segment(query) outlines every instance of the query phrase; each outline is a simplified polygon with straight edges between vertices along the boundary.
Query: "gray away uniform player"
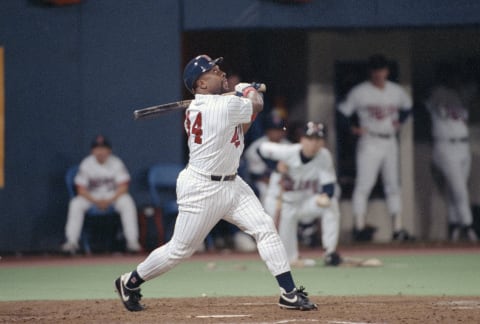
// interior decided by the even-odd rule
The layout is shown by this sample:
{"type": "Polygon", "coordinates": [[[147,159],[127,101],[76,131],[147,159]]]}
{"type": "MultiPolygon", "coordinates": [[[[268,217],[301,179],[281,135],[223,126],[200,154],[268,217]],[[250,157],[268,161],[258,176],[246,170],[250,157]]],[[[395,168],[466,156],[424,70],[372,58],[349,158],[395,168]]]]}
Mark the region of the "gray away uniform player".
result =
{"type": "Polygon", "coordinates": [[[401,213],[401,193],[399,181],[399,149],[396,135],[401,125],[406,119],[412,106],[411,98],[400,86],[387,80],[389,71],[387,61],[383,56],[374,55],[369,60],[370,79],[361,83],[353,88],[348,94],[346,100],[340,104],[338,108],[340,112],[349,117],[356,113],[359,119],[360,127],[352,127],[353,132],[360,137],[357,144],[356,153],[356,164],[357,168],[355,185],[352,200],[355,222],[353,234],[356,241],[371,240],[375,227],[366,226],[365,221],[368,198],[380,172],[381,172],[388,210],[393,218],[393,240],[407,240],[411,238],[403,228],[401,213]]]}
{"type": "Polygon", "coordinates": [[[431,115],[432,125],[432,134],[434,142],[433,146],[432,159],[435,166],[442,174],[445,181],[448,213],[448,219],[450,230],[450,239],[456,242],[463,231],[470,241],[476,242],[477,238],[472,226],[473,219],[471,210],[467,183],[470,172],[471,158],[471,154],[468,139],[469,135],[467,123],[468,117],[468,111],[458,91],[451,87],[439,86],[432,91],[431,95],[425,104],[431,115]]]}
{"type": "Polygon", "coordinates": [[[299,144],[280,144],[268,142],[263,143],[259,148],[260,154],[266,158],[279,161],[279,170],[285,178],[283,182],[284,187],[281,196],[281,207],[277,222],[280,236],[285,246],[291,264],[311,265],[315,263],[303,262],[299,258],[297,231],[299,222],[309,222],[321,217],[322,227],[322,244],[325,251],[325,264],[336,266],[342,261],[336,251],[338,242],[339,230],[339,211],[338,202],[334,194],[336,176],[331,154],[324,146],[324,140],[325,130],[324,125],[308,122],[299,144]]]}
{"type": "Polygon", "coordinates": [[[140,284],[163,274],[171,269],[184,259],[191,256],[217,222],[223,219],[234,224],[255,238],[260,256],[265,262],[269,271],[277,279],[281,292],[279,302],[280,307],[293,309],[308,310],[316,309],[316,305],[310,302],[303,287],[296,288],[291,273],[285,250],[271,217],[265,213],[258,199],[251,188],[237,175],[240,157],[244,147],[244,134],[255,115],[263,109],[263,98],[250,84],[238,84],[235,89],[242,97],[234,95],[220,95],[229,90],[225,73],[217,65],[223,58],[212,59],[205,55],[200,55],[190,61],[186,66],[184,72],[184,81],[187,88],[196,96],[186,111],[185,129],[188,136],[189,162],[187,166],[180,174],[177,181],[177,198],[179,210],[172,239],[167,243],[153,251],[135,270],[116,279],[115,286],[124,305],[129,311],[140,311],[144,309],[140,302],[140,284]]]}

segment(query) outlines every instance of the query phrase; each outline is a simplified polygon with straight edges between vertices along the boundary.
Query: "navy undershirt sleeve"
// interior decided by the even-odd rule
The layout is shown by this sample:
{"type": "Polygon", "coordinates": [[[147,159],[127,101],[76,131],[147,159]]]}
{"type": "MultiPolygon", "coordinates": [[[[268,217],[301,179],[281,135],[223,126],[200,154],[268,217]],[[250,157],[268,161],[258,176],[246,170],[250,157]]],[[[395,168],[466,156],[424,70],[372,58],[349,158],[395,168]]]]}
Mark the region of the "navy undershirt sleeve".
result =
{"type": "Polygon", "coordinates": [[[334,185],[333,183],[329,183],[322,186],[322,193],[323,193],[327,194],[329,198],[332,198],[334,193],[334,185]]]}

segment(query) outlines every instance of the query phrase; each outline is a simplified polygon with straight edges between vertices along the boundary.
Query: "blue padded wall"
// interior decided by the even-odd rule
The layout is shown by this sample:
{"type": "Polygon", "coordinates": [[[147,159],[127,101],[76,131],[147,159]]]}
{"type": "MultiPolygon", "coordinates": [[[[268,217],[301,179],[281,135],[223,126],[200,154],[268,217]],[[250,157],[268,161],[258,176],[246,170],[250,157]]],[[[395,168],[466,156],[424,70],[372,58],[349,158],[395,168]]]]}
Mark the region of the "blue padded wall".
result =
{"type": "Polygon", "coordinates": [[[134,122],[131,115],[134,109],[180,98],[181,80],[179,5],[177,0],[146,0],[141,2],[108,0],[84,2],[80,5],[61,7],[39,6],[39,1],[1,1],[0,6],[0,44],[5,50],[6,122],[5,187],[0,190],[0,251],[18,251],[52,249],[62,242],[68,198],[63,175],[71,164],[78,163],[89,151],[89,143],[95,134],[101,132],[110,137],[116,154],[123,158],[132,175],[132,193],[139,204],[147,203],[146,170],[153,163],[164,160],[181,161],[183,157],[182,117],[175,113],[160,119],[143,122],[134,122]]]}

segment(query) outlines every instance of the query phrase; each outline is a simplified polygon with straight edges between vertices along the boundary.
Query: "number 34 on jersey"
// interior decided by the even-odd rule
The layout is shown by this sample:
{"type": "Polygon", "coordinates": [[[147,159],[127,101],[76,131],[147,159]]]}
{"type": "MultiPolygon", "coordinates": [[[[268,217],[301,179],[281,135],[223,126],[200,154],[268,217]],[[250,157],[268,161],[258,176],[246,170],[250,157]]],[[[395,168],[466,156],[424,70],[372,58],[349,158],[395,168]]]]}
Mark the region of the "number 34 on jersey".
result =
{"type": "MultiPolygon", "coordinates": [[[[188,137],[194,136],[194,143],[199,144],[203,143],[202,115],[200,111],[194,119],[193,125],[190,119],[190,112],[187,112],[185,123],[186,132],[188,137]]],[[[239,133],[241,125],[238,125],[235,129],[234,133],[230,141],[236,148],[241,144],[240,139],[239,133]]]]}

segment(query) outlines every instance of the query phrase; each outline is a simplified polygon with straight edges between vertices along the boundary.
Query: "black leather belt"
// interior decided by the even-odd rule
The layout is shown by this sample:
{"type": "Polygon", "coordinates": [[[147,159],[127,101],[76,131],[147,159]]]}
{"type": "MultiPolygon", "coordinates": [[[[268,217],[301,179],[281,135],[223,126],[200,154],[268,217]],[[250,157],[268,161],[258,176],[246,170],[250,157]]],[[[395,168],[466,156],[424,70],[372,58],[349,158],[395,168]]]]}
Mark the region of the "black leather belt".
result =
{"type": "Polygon", "coordinates": [[[468,138],[466,137],[462,138],[452,138],[448,139],[449,142],[454,143],[459,142],[464,143],[468,142],[468,138]]]}
{"type": "Polygon", "coordinates": [[[236,176],[236,174],[231,174],[233,175],[223,175],[225,176],[219,175],[211,175],[210,177],[212,181],[231,181],[235,180],[236,176]]]}
{"type": "Polygon", "coordinates": [[[393,134],[382,133],[368,132],[368,134],[370,134],[372,136],[381,138],[388,139],[394,136],[393,134]]]}
{"type": "Polygon", "coordinates": [[[437,138],[436,141],[445,141],[451,143],[467,143],[469,141],[468,137],[464,137],[460,138],[451,138],[441,139],[437,138]]]}

